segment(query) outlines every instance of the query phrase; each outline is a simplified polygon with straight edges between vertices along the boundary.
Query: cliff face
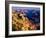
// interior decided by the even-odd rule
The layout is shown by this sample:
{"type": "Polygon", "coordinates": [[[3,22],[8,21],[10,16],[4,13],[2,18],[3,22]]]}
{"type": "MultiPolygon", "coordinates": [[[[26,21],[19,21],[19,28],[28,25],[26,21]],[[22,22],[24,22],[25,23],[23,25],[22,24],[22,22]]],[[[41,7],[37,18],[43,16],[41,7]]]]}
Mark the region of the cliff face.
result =
{"type": "Polygon", "coordinates": [[[23,31],[32,30],[36,30],[37,28],[35,24],[33,24],[33,22],[23,15],[25,15],[25,14],[14,12],[12,14],[12,30],[15,31],[21,31],[19,30],[23,31]]]}

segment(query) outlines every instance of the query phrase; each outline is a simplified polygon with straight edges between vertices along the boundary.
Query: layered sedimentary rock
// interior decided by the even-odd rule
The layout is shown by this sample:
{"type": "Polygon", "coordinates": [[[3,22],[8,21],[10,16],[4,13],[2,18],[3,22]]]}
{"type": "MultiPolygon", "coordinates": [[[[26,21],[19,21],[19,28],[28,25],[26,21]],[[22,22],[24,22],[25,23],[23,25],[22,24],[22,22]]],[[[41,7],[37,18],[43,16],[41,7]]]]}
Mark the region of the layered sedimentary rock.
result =
{"type": "Polygon", "coordinates": [[[30,20],[26,17],[23,15],[26,15],[22,13],[12,12],[12,30],[15,31],[21,31],[19,30],[23,31],[27,30],[25,31],[30,30],[36,30],[37,28],[35,24],[30,20]]]}

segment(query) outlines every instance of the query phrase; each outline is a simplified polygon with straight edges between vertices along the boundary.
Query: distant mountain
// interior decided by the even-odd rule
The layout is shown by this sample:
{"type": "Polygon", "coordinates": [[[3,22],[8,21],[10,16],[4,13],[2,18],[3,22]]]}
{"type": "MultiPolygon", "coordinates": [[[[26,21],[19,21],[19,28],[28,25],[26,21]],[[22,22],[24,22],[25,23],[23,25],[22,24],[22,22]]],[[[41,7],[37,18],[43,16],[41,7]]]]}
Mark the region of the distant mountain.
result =
{"type": "Polygon", "coordinates": [[[28,10],[28,14],[27,12],[26,14],[29,19],[30,20],[34,21],[36,23],[40,23],[40,10],[28,10]]]}
{"type": "Polygon", "coordinates": [[[31,20],[35,23],[40,23],[40,9],[38,8],[25,8],[19,7],[15,8],[15,6],[13,10],[15,10],[22,13],[22,12],[27,15],[25,16],[30,20],[31,20]]]}

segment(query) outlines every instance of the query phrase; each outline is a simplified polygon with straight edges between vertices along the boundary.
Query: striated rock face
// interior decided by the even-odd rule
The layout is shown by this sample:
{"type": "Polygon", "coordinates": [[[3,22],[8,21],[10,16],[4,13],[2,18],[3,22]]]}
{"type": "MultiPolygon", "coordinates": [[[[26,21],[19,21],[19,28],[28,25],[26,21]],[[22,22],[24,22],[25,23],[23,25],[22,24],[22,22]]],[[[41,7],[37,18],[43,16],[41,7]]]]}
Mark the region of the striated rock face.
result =
{"type": "Polygon", "coordinates": [[[12,30],[15,31],[24,31],[33,30],[37,30],[37,25],[33,23],[33,21],[28,19],[28,18],[23,15],[26,15],[22,13],[18,13],[14,11],[12,13],[12,30]]]}

